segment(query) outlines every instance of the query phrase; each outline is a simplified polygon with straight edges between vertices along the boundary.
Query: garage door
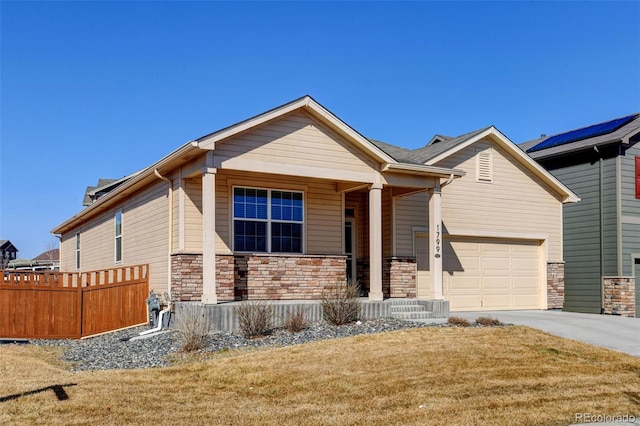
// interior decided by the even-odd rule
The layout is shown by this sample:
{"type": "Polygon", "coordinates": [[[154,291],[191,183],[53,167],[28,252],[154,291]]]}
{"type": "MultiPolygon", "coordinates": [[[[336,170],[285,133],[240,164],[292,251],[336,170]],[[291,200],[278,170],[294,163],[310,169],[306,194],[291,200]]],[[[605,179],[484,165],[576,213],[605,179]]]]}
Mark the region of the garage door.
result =
{"type": "MultiPolygon", "coordinates": [[[[542,309],[540,269],[541,259],[540,244],[535,241],[465,238],[445,238],[443,242],[443,291],[445,299],[449,300],[451,311],[478,310],[542,309]]],[[[428,236],[424,234],[417,234],[418,297],[430,297],[431,279],[428,270],[428,236]]]]}

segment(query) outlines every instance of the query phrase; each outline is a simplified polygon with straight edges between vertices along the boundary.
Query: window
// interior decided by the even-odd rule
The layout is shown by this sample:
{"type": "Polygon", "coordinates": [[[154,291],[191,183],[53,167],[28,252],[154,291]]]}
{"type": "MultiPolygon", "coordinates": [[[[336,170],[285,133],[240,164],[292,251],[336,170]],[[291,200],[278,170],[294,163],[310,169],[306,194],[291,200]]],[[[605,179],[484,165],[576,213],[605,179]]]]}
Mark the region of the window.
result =
{"type": "Polygon", "coordinates": [[[233,209],[234,251],[289,253],[302,253],[303,245],[303,192],[298,192],[235,187],[233,193],[233,209]]]}
{"type": "Polygon", "coordinates": [[[640,199],[640,156],[635,156],[635,197],[636,199],[640,199]]]}
{"type": "Polygon", "coordinates": [[[115,241],[115,262],[122,262],[122,212],[119,211],[115,213],[114,219],[115,225],[114,231],[115,241]]]}
{"type": "Polygon", "coordinates": [[[80,233],[76,233],[76,263],[76,269],[80,269],[80,233]]]}

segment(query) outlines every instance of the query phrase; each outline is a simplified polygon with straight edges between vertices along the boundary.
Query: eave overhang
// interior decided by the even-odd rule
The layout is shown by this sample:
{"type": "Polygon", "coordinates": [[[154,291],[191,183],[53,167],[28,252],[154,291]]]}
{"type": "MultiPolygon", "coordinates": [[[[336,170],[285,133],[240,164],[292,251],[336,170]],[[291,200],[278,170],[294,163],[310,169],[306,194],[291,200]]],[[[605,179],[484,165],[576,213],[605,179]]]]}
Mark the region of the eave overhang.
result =
{"type": "Polygon", "coordinates": [[[109,209],[115,204],[124,199],[139,189],[158,179],[155,173],[156,170],[162,174],[195,157],[203,153],[194,143],[190,141],[152,165],[142,170],[135,176],[101,198],[58,226],[51,230],[51,234],[62,234],[76,227],[109,209]]]}

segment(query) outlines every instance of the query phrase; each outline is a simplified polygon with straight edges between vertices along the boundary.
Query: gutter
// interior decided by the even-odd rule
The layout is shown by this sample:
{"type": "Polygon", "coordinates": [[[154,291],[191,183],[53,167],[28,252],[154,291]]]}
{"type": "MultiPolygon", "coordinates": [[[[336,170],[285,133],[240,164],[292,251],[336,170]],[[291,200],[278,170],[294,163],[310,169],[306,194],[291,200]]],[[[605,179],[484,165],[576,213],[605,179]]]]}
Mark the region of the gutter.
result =
{"type": "Polygon", "coordinates": [[[392,172],[410,174],[416,174],[425,176],[447,178],[455,178],[464,176],[466,172],[459,169],[453,169],[441,167],[424,165],[401,163],[386,163],[381,170],[383,172],[392,172]]]}

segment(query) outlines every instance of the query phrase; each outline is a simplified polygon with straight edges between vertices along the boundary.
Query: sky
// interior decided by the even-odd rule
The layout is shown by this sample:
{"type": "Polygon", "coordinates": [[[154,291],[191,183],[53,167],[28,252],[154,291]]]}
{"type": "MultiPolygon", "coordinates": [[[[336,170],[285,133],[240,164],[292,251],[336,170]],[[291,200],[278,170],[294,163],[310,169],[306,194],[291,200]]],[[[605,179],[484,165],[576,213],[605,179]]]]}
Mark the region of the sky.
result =
{"type": "Polygon", "coordinates": [[[15,2],[1,0],[0,9],[0,239],[9,239],[19,250],[19,258],[33,258],[57,242],[49,231],[81,210],[84,191],[100,178],[120,178],[150,165],[187,142],[308,94],[364,136],[409,148],[424,146],[435,133],[454,136],[492,125],[516,143],[604,121],[640,111],[640,2],[481,2],[223,2],[81,1],[15,2]]]}

